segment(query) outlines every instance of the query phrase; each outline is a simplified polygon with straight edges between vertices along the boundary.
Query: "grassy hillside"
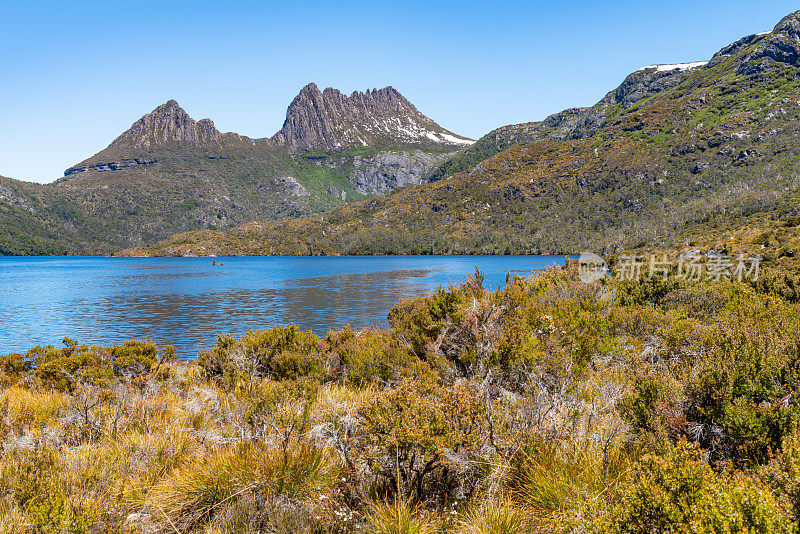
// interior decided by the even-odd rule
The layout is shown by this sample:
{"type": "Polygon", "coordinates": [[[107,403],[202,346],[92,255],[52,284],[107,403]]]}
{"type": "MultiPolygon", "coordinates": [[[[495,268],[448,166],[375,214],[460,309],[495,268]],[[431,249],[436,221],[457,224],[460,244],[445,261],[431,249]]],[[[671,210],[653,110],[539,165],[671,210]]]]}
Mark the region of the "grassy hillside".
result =
{"type": "MultiPolygon", "coordinates": [[[[213,148],[174,143],[129,156],[154,163],[111,171],[88,171],[69,175],[51,184],[41,185],[0,178],[0,183],[15,194],[0,195],[1,225],[5,244],[2,253],[109,253],[128,247],[155,241],[176,233],[201,229],[230,228],[254,219],[267,220],[307,215],[372,196],[358,191],[349,177],[354,171],[355,161],[391,151],[403,155],[403,147],[375,147],[293,155],[270,147],[254,146],[251,141],[230,140],[213,148]]],[[[449,153],[446,149],[427,149],[432,158],[445,159],[449,153]]],[[[115,155],[104,154],[95,159],[106,161],[115,155]]]]}

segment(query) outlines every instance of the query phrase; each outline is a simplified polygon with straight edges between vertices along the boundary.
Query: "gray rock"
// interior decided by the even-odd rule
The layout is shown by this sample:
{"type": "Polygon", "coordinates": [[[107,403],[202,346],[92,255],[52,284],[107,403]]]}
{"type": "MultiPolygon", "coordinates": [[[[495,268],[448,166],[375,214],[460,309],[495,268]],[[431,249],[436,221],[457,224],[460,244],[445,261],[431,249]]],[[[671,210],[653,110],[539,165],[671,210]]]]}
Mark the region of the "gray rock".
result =
{"type": "Polygon", "coordinates": [[[183,110],[175,100],[169,100],[168,102],[158,107],[150,113],[142,117],[112,143],[112,147],[116,145],[132,146],[139,149],[149,148],[171,142],[181,142],[197,144],[210,142],[219,140],[221,135],[211,119],[194,120],[183,110]]]}
{"type": "Polygon", "coordinates": [[[366,158],[356,157],[353,162],[355,168],[348,177],[360,194],[380,194],[407,185],[424,183],[430,170],[453,154],[430,154],[417,150],[412,152],[383,152],[366,158]]]}
{"type": "Polygon", "coordinates": [[[96,163],[88,165],[75,166],[64,171],[64,177],[90,171],[104,172],[112,171],[139,166],[145,166],[157,163],[157,159],[126,158],[118,162],[96,163]]]}
{"type": "Polygon", "coordinates": [[[36,211],[29,203],[28,199],[20,195],[10,188],[4,186],[0,186],[0,200],[4,199],[16,204],[17,204],[22,208],[32,213],[36,213],[36,211]]]}
{"type": "Polygon", "coordinates": [[[782,65],[800,66],[800,10],[784,18],[771,33],[760,37],[760,41],[756,40],[750,43],[757,43],[754,48],[741,63],[736,71],[740,74],[750,75],[778,68],[782,65]]]}
{"type": "Polygon", "coordinates": [[[291,176],[284,176],[276,178],[277,182],[282,185],[291,195],[299,197],[304,196],[308,196],[308,192],[304,186],[295,178],[291,176]]]}

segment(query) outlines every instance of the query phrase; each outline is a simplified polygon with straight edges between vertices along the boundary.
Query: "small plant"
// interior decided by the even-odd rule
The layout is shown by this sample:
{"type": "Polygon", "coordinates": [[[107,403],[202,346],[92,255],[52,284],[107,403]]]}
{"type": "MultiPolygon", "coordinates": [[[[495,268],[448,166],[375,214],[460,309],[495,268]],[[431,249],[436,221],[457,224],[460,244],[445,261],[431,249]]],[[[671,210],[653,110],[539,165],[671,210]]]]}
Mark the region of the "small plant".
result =
{"type": "Polygon", "coordinates": [[[68,398],[57,391],[36,391],[15,386],[7,389],[0,394],[0,404],[6,404],[8,411],[8,420],[11,427],[19,432],[24,428],[41,427],[51,423],[54,416],[60,411],[65,409],[69,404],[68,398]]]}
{"type": "Polygon", "coordinates": [[[391,502],[377,502],[372,505],[366,517],[365,533],[370,534],[434,534],[438,530],[435,522],[421,513],[419,509],[414,506],[407,500],[397,497],[391,502]]]}
{"type": "Polygon", "coordinates": [[[521,450],[513,461],[509,484],[528,514],[528,525],[536,532],[554,532],[567,531],[568,526],[580,526],[586,517],[591,517],[596,510],[609,505],[613,500],[617,485],[625,480],[627,465],[624,457],[615,452],[606,463],[601,452],[593,450],[589,444],[548,442],[540,439],[535,439],[521,450]]]}
{"type": "Polygon", "coordinates": [[[294,500],[310,499],[320,492],[329,492],[339,475],[334,456],[327,450],[303,443],[289,449],[284,453],[256,444],[243,443],[234,447],[226,448],[196,456],[179,467],[169,476],[163,479],[151,492],[149,502],[156,516],[164,522],[166,527],[186,531],[205,523],[242,497],[255,495],[265,498],[280,496],[294,500]]]}
{"type": "Polygon", "coordinates": [[[525,534],[530,532],[529,519],[529,514],[508,498],[497,498],[474,508],[459,525],[458,534],[525,534]]]}

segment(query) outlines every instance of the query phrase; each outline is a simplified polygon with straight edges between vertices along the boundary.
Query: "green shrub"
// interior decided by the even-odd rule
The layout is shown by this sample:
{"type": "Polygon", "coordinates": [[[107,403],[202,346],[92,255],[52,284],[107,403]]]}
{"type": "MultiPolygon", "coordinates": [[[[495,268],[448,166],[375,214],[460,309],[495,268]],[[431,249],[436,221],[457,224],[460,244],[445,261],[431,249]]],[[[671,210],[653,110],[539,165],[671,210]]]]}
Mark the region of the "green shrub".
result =
{"type": "Polygon", "coordinates": [[[800,302],[800,274],[796,265],[791,268],[787,266],[776,267],[767,265],[761,269],[759,276],[756,280],[750,280],[749,284],[761,293],[775,295],[780,297],[790,302],[800,302]]]}
{"type": "Polygon", "coordinates": [[[458,287],[452,286],[446,289],[442,287],[432,294],[424,297],[403,300],[394,305],[388,315],[394,336],[402,342],[408,345],[417,357],[424,359],[427,349],[427,344],[437,339],[447,323],[458,322],[464,318],[464,308],[483,298],[487,293],[484,287],[484,274],[476,267],[475,273],[458,287]]]}
{"type": "MultiPolygon", "coordinates": [[[[673,411],[677,411],[675,406],[678,393],[674,379],[653,370],[636,369],[632,374],[630,388],[620,402],[619,409],[622,416],[634,429],[646,431],[657,431],[671,429],[675,422],[668,420],[673,411]]],[[[677,431],[685,430],[682,428],[677,431]]]]}
{"type": "Polygon", "coordinates": [[[418,502],[430,498],[446,496],[466,481],[465,474],[460,475],[449,463],[448,455],[459,456],[468,461],[485,442],[485,416],[482,395],[471,385],[463,382],[452,386],[440,386],[433,371],[424,364],[418,364],[415,376],[404,378],[395,388],[384,391],[370,398],[360,409],[367,462],[371,470],[378,477],[379,490],[388,493],[400,492],[418,502]]]}
{"type": "Polygon", "coordinates": [[[340,380],[359,386],[364,386],[373,382],[385,382],[397,376],[410,367],[414,359],[408,351],[402,347],[398,341],[385,331],[369,327],[355,333],[350,327],[346,327],[339,331],[327,333],[326,342],[328,346],[329,359],[336,370],[340,380]]]}
{"type": "Polygon", "coordinates": [[[768,488],[755,479],[741,473],[717,475],[702,459],[702,452],[684,443],[680,443],[664,456],[646,455],[634,473],[634,482],[625,489],[621,501],[603,519],[595,530],[610,534],[620,534],[654,532],[667,532],[679,534],[733,533],[787,534],[796,532],[796,527],[782,511],[768,488]]]}
{"type": "Polygon", "coordinates": [[[320,378],[324,364],[320,351],[320,340],[312,331],[302,332],[293,324],[285,326],[278,326],[265,331],[251,331],[238,339],[229,335],[219,335],[213,348],[200,353],[197,362],[207,377],[221,377],[231,384],[250,378],[273,377],[278,379],[293,378],[307,374],[320,378]]]}
{"type": "Polygon", "coordinates": [[[18,354],[9,354],[7,355],[0,355],[0,386],[8,386],[16,382],[21,377],[31,371],[33,367],[33,362],[29,359],[18,354]]]}
{"type": "Polygon", "coordinates": [[[63,391],[73,391],[76,385],[80,382],[102,387],[107,386],[119,378],[133,379],[148,376],[160,358],[164,360],[174,358],[174,348],[168,345],[160,351],[154,343],[146,340],[125,341],[122,346],[101,347],[97,346],[79,345],[77,341],[64,337],[64,347],[58,348],[51,346],[37,346],[28,351],[26,358],[32,361],[36,376],[47,386],[63,391]]]}
{"type": "Polygon", "coordinates": [[[661,301],[661,305],[665,308],[670,309],[674,309],[682,311],[690,317],[705,321],[713,319],[720,313],[729,300],[729,296],[717,288],[684,287],[675,289],[666,294],[661,301]]]}
{"type": "Polygon", "coordinates": [[[711,451],[714,460],[730,457],[738,461],[766,462],[771,452],[779,449],[784,436],[794,430],[800,420],[800,401],[795,394],[800,386],[800,342],[796,333],[800,327],[795,307],[778,302],[769,297],[762,299],[739,295],[734,312],[715,328],[709,331],[707,356],[696,376],[687,385],[688,404],[686,414],[693,437],[711,451]]]}

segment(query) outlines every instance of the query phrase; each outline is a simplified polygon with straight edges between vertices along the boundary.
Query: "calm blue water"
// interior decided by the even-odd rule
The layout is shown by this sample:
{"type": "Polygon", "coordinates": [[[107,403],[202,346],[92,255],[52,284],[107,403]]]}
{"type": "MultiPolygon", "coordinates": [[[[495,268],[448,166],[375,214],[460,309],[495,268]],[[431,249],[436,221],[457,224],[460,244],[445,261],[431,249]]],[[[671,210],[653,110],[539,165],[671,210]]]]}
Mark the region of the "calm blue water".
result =
{"type": "Polygon", "coordinates": [[[356,330],[370,324],[387,326],[386,314],[397,300],[430,292],[439,286],[459,283],[479,266],[486,274],[486,285],[494,289],[504,284],[506,271],[523,275],[564,261],[564,257],[540,256],[365,256],[361,257],[252,257],[216,258],[216,267],[210,258],[15,257],[0,257],[0,354],[25,351],[36,344],[59,344],[65,335],[90,344],[116,344],[128,339],[148,338],[160,345],[173,344],[182,358],[196,357],[198,350],[212,347],[216,333],[242,334],[251,329],[257,330],[291,322],[321,334],[349,323],[356,330]]]}

